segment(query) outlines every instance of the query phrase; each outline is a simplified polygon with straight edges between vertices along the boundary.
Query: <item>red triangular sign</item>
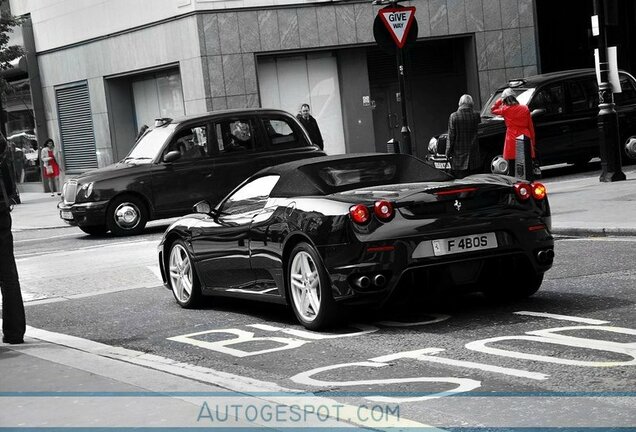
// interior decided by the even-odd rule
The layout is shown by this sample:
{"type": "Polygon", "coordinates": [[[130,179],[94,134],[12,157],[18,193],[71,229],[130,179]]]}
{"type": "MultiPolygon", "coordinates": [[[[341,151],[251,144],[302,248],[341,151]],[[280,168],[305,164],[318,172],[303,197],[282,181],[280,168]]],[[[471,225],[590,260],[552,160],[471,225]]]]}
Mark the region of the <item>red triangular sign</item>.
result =
{"type": "Polygon", "coordinates": [[[401,7],[399,8],[385,8],[379,10],[379,14],[386,26],[398,47],[403,48],[407,38],[415,13],[416,7],[401,7]]]}

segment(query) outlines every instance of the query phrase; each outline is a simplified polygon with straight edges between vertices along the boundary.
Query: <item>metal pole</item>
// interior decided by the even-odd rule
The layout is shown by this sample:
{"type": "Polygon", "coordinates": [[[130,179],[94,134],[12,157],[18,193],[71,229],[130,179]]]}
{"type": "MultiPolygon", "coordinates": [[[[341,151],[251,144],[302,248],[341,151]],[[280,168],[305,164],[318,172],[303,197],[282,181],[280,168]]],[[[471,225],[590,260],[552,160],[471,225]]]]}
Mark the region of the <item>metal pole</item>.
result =
{"type": "Polygon", "coordinates": [[[411,133],[408,125],[406,101],[405,83],[405,79],[403,55],[403,49],[397,48],[398,71],[400,96],[402,115],[402,127],[401,132],[403,140],[403,152],[410,155],[412,154],[411,141],[411,133]]]}
{"type": "Polygon", "coordinates": [[[621,159],[621,154],[619,144],[620,139],[619,135],[618,116],[615,107],[612,88],[609,79],[609,66],[607,52],[607,44],[605,20],[605,12],[602,0],[594,0],[594,13],[597,15],[599,28],[598,43],[600,74],[599,95],[599,104],[598,123],[601,164],[602,171],[599,180],[602,182],[609,182],[625,180],[627,176],[622,172],[621,159]]]}

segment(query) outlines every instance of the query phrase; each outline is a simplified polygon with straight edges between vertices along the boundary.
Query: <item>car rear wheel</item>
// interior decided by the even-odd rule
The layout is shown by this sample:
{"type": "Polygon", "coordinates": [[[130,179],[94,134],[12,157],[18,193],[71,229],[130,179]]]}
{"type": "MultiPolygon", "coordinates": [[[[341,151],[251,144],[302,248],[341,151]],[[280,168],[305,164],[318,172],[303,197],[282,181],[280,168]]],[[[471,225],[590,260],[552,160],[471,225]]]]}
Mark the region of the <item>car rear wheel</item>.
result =
{"type": "Polygon", "coordinates": [[[107,226],[114,235],[121,236],[141,234],[148,220],[147,212],[145,204],[137,197],[129,195],[124,195],[114,199],[110,205],[107,214],[107,226]]]}
{"type": "Polygon", "coordinates": [[[103,235],[107,233],[108,231],[108,227],[104,225],[95,225],[91,226],[80,226],[79,228],[84,232],[90,235],[103,235]]]}
{"type": "Polygon", "coordinates": [[[332,297],[330,279],[316,250],[309,244],[302,242],[293,248],[288,261],[287,270],[287,279],[290,297],[290,303],[297,318],[304,327],[311,330],[316,330],[326,327],[333,323],[336,305],[332,297]]]}
{"type": "Polygon", "coordinates": [[[194,269],[191,257],[183,241],[177,240],[171,246],[168,261],[168,282],[176,300],[179,305],[184,308],[192,308],[199,304],[201,296],[200,284],[194,269]]]}

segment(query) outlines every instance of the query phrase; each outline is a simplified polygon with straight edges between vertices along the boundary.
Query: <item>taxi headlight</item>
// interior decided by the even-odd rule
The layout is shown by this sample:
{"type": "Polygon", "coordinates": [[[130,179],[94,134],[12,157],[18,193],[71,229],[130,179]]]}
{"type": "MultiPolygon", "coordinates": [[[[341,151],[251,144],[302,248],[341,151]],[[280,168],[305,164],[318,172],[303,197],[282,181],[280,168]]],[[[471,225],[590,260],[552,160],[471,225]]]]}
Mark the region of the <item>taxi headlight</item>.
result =
{"type": "Polygon", "coordinates": [[[92,194],[93,192],[94,182],[92,182],[82,185],[81,190],[85,191],[84,192],[84,196],[85,198],[89,198],[92,194]]]}
{"type": "Polygon", "coordinates": [[[428,147],[428,149],[429,153],[434,154],[438,153],[437,152],[438,139],[436,137],[432,137],[429,142],[428,147]]]}

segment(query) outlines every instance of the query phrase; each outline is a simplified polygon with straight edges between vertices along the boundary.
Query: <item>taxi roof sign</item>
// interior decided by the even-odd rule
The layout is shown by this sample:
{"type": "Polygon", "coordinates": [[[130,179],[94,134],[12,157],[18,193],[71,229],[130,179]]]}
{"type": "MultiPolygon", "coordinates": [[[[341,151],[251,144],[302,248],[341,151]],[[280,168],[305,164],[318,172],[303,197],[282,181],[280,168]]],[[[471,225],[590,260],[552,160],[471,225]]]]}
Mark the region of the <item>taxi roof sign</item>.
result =
{"type": "Polygon", "coordinates": [[[403,48],[407,38],[409,30],[413,22],[416,8],[414,7],[401,7],[397,8],[384,8],[379,10],[378,13],[380,17],[389,31],[394,41],[399,48],[403,48]]]}

